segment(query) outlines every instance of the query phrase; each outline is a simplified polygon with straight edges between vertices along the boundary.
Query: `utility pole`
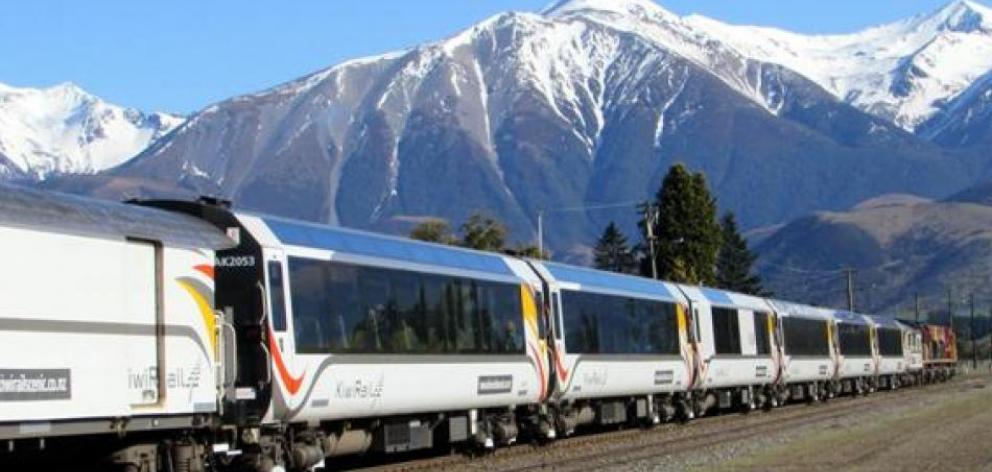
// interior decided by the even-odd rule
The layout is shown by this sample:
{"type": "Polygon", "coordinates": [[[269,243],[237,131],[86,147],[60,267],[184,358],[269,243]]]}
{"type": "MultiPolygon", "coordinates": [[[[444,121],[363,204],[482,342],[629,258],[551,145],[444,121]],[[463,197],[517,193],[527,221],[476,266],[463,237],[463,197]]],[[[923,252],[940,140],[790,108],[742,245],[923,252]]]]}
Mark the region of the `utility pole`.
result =
{"type": "Polygon", "coordinates": [[[919,292],[916,292],[915,297],[915,322],[919,325],[921,307],[921,303],[920,296],[919,292]]]}
{"type": "Polygon", "coordinates": [[[977,348],[975,320],[975,312],[974,295],[972,292],[969,296],[970,306],[970,317],[971,315],[970,323],[970,327],[972,346],[973,369],[977,369],[977,348]]]}
{"type": "Polygon", "coordinates": [[[644,217],[646,232],[646,238],[648,242],[650,262],[653,279],[658,279],[657,263],[655,246],[656,242],[656,235],[654,235],[654,226],[658,217],[658,211],[654,204],[646,203],[644,210],[644,217]]]}
{"type": "Polygon", "coordinates": [[[543,239],[543,215],[544,211],[542,208],[538,213],[537,223],[538,241],[539,256],[542,260],[544,258],[543,239]]]}
{"type": "Polygon", "coordinates": [[[853,276],[856,270],[852,268],[848,268],[843,270],[846,274],[847,284],[847,292],[848,310],[852,312],[854,311],[854,297],[853,280],[853,276]]]}
{"type": "Polygon", "coordinates": [[[954,331],[954,323],[953,308],[952,289],[948,287],[947,292],[947,302],[949,321],[949,326],[952,332],[954,331]]]}

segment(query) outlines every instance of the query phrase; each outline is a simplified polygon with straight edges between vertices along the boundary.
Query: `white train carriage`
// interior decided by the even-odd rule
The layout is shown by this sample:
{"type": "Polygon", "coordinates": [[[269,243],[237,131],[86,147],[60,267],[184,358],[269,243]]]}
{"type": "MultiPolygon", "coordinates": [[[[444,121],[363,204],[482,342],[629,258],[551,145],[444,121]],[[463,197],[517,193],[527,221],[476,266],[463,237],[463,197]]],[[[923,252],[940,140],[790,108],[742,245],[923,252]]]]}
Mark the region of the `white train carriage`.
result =
{"type": "Polygon", "coordinates": [[[906,354],[904,343],[904,334],[901,326],[894,318],[874,315],[876,316],[866,316],[872,328],[875,348],[874,356],[876,381],[879,388],[883,388],[891,390],[899,387],[902,379],[907,370],[906,354]]]}
{"type": "Polygon", "coordinates": [[[296,441],[285,449],[293,450],[294,466],[307,466],[328,457],[368,451],[393,452],[432,447],[437,440],[453,443],[471,441],[490,446],[515,442],[520,424],[550,431],[550,424],[541,421],[539,406],[548,394],[549,358],[545,341],[539,288],[527,262],[499,255],[307,223],[226,212],[221,209],[161,203],[203,215],[238,236],[240,247],[219,254],[218,282],[257,289],[221,297],[217,304],[232,312],[238,324],[242,364],[260,364],[263,369],[242,369],[232,411],[239,411],[243,421],[258,424],[263,431],[288,425],[297,430],[296,441]]]}
{"type": "Polygon", "coordinates": [[[700,371],[697,382],[693,387],[697,395],[697,415],[715,407],[726,409],[733,408],[750,410],[762,405],[773,396],[773,388],[780,376],[780,357],[775,336],[776,317],[772,308],[765,299],[747,295],[698,286],[677,286],[689,301],[695,340],[697,344],[700,371]]]}
{"type": "Polygon", "coordinates": [[[909,385],[917,385],[922,384],[924,372],[923,349],[923,336],[921,331],[916,325],[897,320],[896,322],[899,327],[902,334],[903,356],[905,371],[901,379],[901,383],[909,385]]]}
{"type": "Polygon", "coordinates": [[[685,300],[674,285],[648,279],[547,262],[530,261],[547,286],[547,293],[551,294],[554,338],[554,383],[552,403],[557,409],[558,429],[570,434],[577,426],[590,423],[608,424],[628,422],[633,419],[654,422],[673,418],[679,410],[686,414],[691,412],[685,393],[695,382],[694,356],[686,328],[685,300]]]}
{"type": "Polygon", "coordinates": [[[18,440],[86,435],[121,437],[139,432],[185,431],[210,426],[209,416],[219,412],[219,392],[223,387],[220,323],[214,310],[214,250],[230,247],[233,243],[214,227],[194,217],[146,208],[5,186],[0,189],[0,234],[4,267],[0,274],[0,436],[7,449],[17,449],[18,440]]]}
{"type": "Polygon", "coordinates": [[[827,398],[830,393],[829,388],[837,373],[838,367],[833,339],[833,310],[777,300],[769,300],[770,305],[774,308],[779,320],[780,345],[782,349],[782,375],[779,383],[781,387],[779,401],[791,399],[812,401],[827,398]]]}
{"type": "Polygon", "coordinates": [[[851,393],[860,394],[874,391],[877,387],[877,375],[875,355],[876,345],[873,328],[865,315],[846,311],[834,311],[834,317],[838,366],[834,384],[836,393],[851,393]]]}

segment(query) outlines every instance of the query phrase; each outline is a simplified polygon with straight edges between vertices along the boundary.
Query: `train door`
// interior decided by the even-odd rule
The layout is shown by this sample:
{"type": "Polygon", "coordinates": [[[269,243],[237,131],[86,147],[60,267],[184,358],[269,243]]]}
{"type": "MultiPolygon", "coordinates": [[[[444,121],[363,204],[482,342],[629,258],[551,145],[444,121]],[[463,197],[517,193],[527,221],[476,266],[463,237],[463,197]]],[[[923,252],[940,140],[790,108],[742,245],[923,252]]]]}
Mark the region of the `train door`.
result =
{"type": "MultiPolygon", "coordinates": [[[[288,266],[285,254],[281,250],[265,248],[264,253],[264,282],[267,296],[266,305],[268,340],[268,346],[274,375],[272,384],[273,394],[295,395],[302,386],[302,374],[295,369],[295,336],[291,335],[293,329],[291,317],[289,316],[291,303],[289,293],[288,266]]],[[[284,411],[270,411],[271,415],[282,415],[284,411]]]]}
{"type": "Polygon", "coordinates": [[[549,367],[548,365],[549,379],[548,392],[554,392],[560,395],[566,392],[560,390],[567,384],[568,371],[565,367],[567,363],[564,336],[561,290],[559,284],[545,267],[536,261],[527,261],[530,267],[541,281],[544,302],[542,319],[546,324],[546,339],[551,352],[548,357],[549,367]]]}
{"type": "Polygon", "coordinates": [[[835,380],[839,380],[842,374],[842,367],[844,364],[844,356],[840,346],[840,324],[831,319],[825,321],[826,333],[828,344],[829,356],[832,360],[833,366],[833,374],[831,377],[835,380]]]}
{"type": "Polygon", "coordinates": [[[777,382],[784,377],[784,340],[782,332],[781,318],[777,311],[773,310],[767,313],[767,328],[770,335],[771,349],[771,354],[775,371],[772,378],[777,382]]]}
{"type": "Polygon", "coordinates": [[[712,338],[712,329],[710,323],[704,321],[709,315],[709,306],[704,297],[695,288],[678,285],[677,287],[689,303],[688,310],[689,325],[688,329],[689,341],[693,358],[692,362],[694,371],[691,377],[695,380],[693,385],[687,385],[691,389],[702,387],[704,383],[709,361],[713,354],[712,341],[706,341],[712,338]],[[708,329],[710,334],[706,335],[708,329]]]}
{"type": "Polygon", "coordinates": [[[148,328],[153,335],[147,336],[134,336],[129,338],[127,353],[129,396],[130,405],[138,407],[156,405],[161,400],[164,377],[160,362],[163,348],[161,310],[161,247],[149,241],[128,240],[124,243],[123,290],[125,313],[128,323],[148,328]]]}
{"type": "Polygon", "coordinates": [[[543,279],[545,298],[545,317],[547,330],[546,334],[551,353],[548,357],[549,367],[549,381],[548,392],[555,392],[563,379],[559,379],[559,374],[562,374],[566,361],[564,357],[566,353],[565,349],[561,302],[561,293],[557,283],[550,279],[543,279]]]}
{"type": "Polygon", "coordinates": [[[270,348],[276,348],[283,357],[286,352],[294,352],[289,344],[293,343],[293,337],[288,335],[289,331],[289,318],[287,314],[289,310],[289,302],[287,282],[287,267],[285,254],[281,250],[265,249],[265,283],[267,298],[266,312],[272,335],[270,342],[270,348]]]}
{"type": "Polygon", "coordinates": [[[713,376],[711,375],[714,360],[716,356],[716,348],[713,324],[712,306],[701,297],[693,301],[694,325],[696,328],[697,350],[699,358],[700,373],[699,378],[700,382],[700,386],[705,386],[713,376]]]}

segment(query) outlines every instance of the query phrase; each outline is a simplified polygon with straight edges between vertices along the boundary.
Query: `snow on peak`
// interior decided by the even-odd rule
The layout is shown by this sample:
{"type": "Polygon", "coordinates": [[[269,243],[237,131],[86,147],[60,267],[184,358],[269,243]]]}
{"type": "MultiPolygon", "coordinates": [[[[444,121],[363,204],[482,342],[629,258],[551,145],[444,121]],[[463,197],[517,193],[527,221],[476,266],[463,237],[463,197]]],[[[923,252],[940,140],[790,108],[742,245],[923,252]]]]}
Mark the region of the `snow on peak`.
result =
{"type": "Polygon", "coordinates": [[[651,0],[561,0],[551,4],[542,11],[542,15],[549,17],[558,17],[573,13],[583,13],[602,12],[623,15],[646,16],[676,16],[665,10],[657,3],[651,0]]]}
{"type": "Polygon", "coordinates": [[[951,31],[965,33],[969,33],[977,31],[987,31],[991,30],[992,9],[968,0],[956,0],[935,12],[922,18],[920,26],[940,31],[951,31]]]}
{"type": "Polygon", "coordinates": [[[967,89],[969,85],[992,69],[992,10],[972,1],[960,0],[951,3],[935,12],[849,34],[833,35],[804,35],[772,28],[730,25],[698,16],[686,17],[685,21],[699,31],[756,60],[780,64],[809,78],[841,100],[911,131],[937,113],[943,105],[967,89]]]}
{"type": "Polygon", "coordinates": [[[53,174],[64,173],[92,173],[118,165],[142,151],[155,139],[167,133],[182,123],[183,118],[161,113],[147,113],[106,103],[72,83],[68,82],[45,88],[23,88],[0,84],[0,153],[22,173],[34,179],[44,179],[53,174]]]}

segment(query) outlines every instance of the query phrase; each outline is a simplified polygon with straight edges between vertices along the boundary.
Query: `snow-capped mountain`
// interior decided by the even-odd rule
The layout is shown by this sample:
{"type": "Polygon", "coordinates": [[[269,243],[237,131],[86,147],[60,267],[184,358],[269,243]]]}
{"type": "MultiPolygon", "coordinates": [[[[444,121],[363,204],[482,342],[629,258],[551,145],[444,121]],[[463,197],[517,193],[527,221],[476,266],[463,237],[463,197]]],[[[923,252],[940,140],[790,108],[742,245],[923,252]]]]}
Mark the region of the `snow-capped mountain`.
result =
{"type": "Polygon", "coordinates": [[[184,120],[179,117],[162,113],[147,113],[110,104],[88,93],[71,83],[65,83],[48,88],[17,88],[0,84],[0,177],[42,180],[54,174],[71,173],[93,173],[118,165],[141,152],[154,140],[168,133],[184,120]]]}
{"type": "Polygon", "coordinates": [[[797,34],[772,28],[730,25],[699,16],[686,17],[683,22],[702,36],[714,39],[748,57],[782,65],[809,78],[840,99],[911,131],[941,111],[946,105],[992,69],[992,9],[968,0],[957,0],[935,12],[851,34],[815,36],[797,34]]]}
{"type": "Polygon", "coordinates": [[[982,152],[992,146],[992,70],[945,106],[943,110],[921,125],[916,133],[933,142],[948,148],[959,148],[972,149],[982,152]]]}
{"type": "Polygon", "coordinates": [[[782,64],[755,57],[648,0],[568,0],[536,13],[508,13],[494,16],[451,37],[399,52],[347,62],[262,92],[237,97],[207,107],[132,160],[92,178],[63,181],[60,188],[105,195],[217,194],[243,208],[348,226],[394,231],[415,217],[439,216],[457,223],[476,210],[484,210],[507,222],[515,240],[533,240],[537,214],[544,208],[548,242],[560,252],[579,253],[611,219],[636,232],[636,211],[557,212],[552,209],[642,200],[654,194],[667,168],[678,160],[705,172],[723,207],[735,211],[747,227],[775,223],[818,209],[841,209],[880,193],[909,192],[942,197],[981,177],[972,155],[947,151],[845,101],[813,79],[782,64]]]}

